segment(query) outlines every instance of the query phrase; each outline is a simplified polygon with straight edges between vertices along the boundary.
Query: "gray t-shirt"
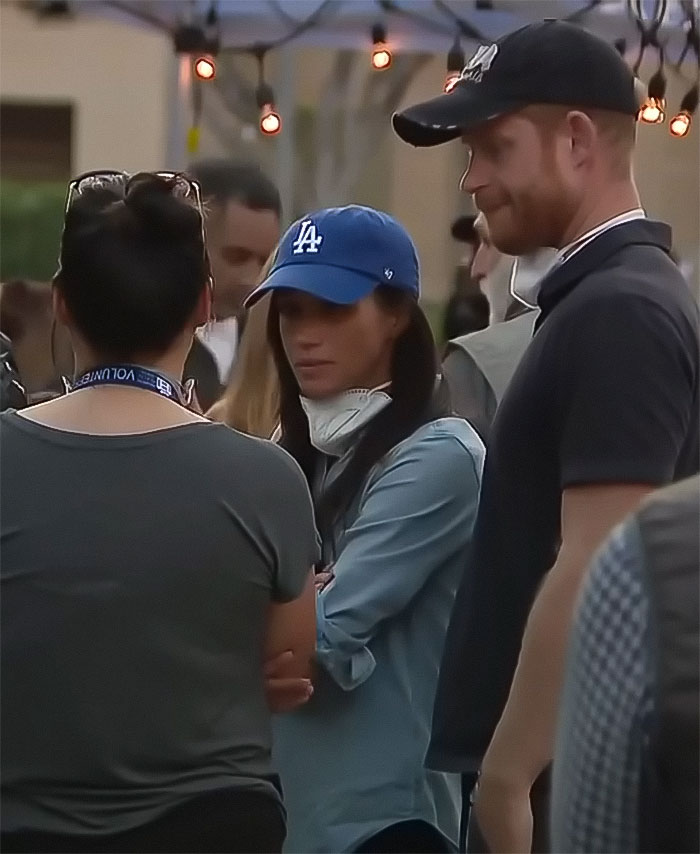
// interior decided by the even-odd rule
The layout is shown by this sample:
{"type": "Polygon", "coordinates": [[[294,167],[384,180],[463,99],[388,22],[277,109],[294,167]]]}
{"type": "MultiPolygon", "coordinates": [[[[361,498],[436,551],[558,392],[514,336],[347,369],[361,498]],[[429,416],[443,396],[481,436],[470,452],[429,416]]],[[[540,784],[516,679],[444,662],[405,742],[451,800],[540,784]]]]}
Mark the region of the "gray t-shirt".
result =
{"type": "Polygon", "coordinates": [[[0,524],[2,651],[2,829],[94,834],[119,832],[149,821],[191,796],[226,787],[254,789],[279,797],[272,781],[270,716],[265,702],[262,653],[269,603],[296,599],[319,552],[306,480],[290,456],[272,443],[248,437],[219,424],[199,423],[138,435],[112,436],[79,435],[42,426],[11,412],[0,415],[2,483],[0,524]]]}

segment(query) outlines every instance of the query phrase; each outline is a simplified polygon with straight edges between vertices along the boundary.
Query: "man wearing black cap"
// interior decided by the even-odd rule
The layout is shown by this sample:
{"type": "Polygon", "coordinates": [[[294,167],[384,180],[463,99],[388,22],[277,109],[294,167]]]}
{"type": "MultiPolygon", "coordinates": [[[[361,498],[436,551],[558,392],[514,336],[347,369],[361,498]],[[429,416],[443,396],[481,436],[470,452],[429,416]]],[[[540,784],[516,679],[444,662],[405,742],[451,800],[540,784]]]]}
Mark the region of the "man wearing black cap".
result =
{"type": "Polygon", "coordinates": [[[563,22],[548,21],[526,27],[476,51],[452,92],[394,116],[394,128],[403,139],[421,147],[463,138],[470,160],[462,185],[485,215],[494,244],[503,252],[520,256],[543,246],[559,249],[557,263],[538,285],[522,296],[540,308],[534,336],[493,421],[471,560],[458,593],[443,658],[428,763],[441,769],[481,773],[474,809],[475,822],[492,852],[527,851],[532,847],[533,822],[529,799],[533,784],[551,762],[565,651],[574,603],[590,557],[605,537],[655,487],[698,471],[698,312],[686,282],[669,256],[671,233],[666,225],[645,219],[631,174],[637,103],[634,76],[613,47],[582,29],[563,22]]]}

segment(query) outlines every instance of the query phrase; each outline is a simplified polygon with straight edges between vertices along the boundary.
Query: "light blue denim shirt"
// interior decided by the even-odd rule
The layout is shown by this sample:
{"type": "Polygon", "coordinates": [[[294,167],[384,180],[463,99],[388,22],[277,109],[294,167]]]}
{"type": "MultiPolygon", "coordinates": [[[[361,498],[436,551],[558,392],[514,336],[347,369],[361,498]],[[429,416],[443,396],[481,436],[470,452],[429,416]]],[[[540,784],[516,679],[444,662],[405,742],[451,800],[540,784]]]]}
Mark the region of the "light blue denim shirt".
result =
{"type": "MultiPolygon", "coordinates": [[[[333,560],[335,578],[317,597],[318,665],[313,698],[295,713],[275,717],[273,757],[281,775],[288,814],[287,852],[348,852],[381,829],[401,820],[424,819],[454,842],[458,834],[460,791],[459,777],[425,770],[424,759],[429,739],[433,702],[444,639],[457,587],[469,547],[477,507],[484,450],[476,431],[463,419],[443,418],[424,426],[393,449],[372,469],[360,494],[336,530],[334,544],[324,544],[327,560],[333,560]]],[[[325,485],[342,469],[342,458],[327,471],[325,485]]]]}

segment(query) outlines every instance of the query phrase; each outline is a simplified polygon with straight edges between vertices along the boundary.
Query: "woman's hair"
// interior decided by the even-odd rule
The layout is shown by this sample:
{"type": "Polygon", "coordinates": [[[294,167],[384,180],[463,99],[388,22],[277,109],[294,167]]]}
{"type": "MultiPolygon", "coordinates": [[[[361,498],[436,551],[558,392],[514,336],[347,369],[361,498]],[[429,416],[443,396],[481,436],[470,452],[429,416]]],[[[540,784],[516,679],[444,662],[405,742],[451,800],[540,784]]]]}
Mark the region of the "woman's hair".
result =
{"type": "Polygon", "coordinates": [[[109,359],[129,362],[139,355],[160,356],[183,330],[194,311],[210,276],[209,262],[204,243],[201,215],[194,203],[173,193],[180,178],[168,179],[149,172],[85,188],[77,194],[67,210],[60,248],[60,268],[54,280],[76,328],[94,350],[109,359]]]}
{"type": "MultiPolygon", "coordinates": [[[[279,421],[280,400],[279,381],[271,347],[267,338],[267,324],[271,297],[267,294],[248,311],[244,329],[227,388],[221,399],[209,410],[208,417],[221,421],[238,430],[255,436],[270,439],[279,421]]],[[[270,256],[262,271],[260,281],[266,278],[274,256],[270,256]]]]}
{"type": "MultiPolygon", "coordinates": [[[[322,535],[327,535],[333,525],[346,510],[361,487],[371,468],[390,450],[422,425],[437,418],[452,414],[445,384],[436,387],[438,363],[435,341],[426,317],[413,297],[398,289],[381,285],[373,292],[380,304],[390,310],[405,308],[410,316],[406,330],[396,339],[391,362],[391,403],[372,419],[343,471],[322,496],[316,507],[317,522],[322,535]]],[[[317,452],[310,443],[308,421],[300,402],[300,390],[283,346],[279,325],[279,315],[273,298],[268,318],[268,335],[280,381],[280,400],[281,444],[299,463],[310,485],[313,481],[317,452]]]]}

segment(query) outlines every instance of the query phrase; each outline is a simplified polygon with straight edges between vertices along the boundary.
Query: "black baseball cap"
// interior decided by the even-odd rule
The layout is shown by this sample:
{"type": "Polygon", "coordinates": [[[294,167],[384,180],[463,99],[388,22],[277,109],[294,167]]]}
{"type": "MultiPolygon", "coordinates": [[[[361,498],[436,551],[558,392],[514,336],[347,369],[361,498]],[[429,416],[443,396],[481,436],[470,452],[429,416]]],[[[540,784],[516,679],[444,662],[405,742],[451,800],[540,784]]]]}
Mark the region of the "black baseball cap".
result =
{"type": "Polygon", "coordinates": [[[464,132],[485,122],[533,104],[555,104],[604,109],[636,117],[639,107],[634,74],[614,46],[579,26],[564,21],[546,20],[522,28],[503,37],[491,45],[481,46],[466,65],[458,81],[450,92],[395,114],[392,120],[394,129],[401,139],[416,146],[434,146],[456,139],[464,132]]]}

